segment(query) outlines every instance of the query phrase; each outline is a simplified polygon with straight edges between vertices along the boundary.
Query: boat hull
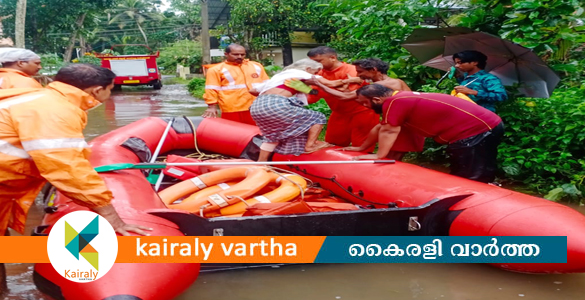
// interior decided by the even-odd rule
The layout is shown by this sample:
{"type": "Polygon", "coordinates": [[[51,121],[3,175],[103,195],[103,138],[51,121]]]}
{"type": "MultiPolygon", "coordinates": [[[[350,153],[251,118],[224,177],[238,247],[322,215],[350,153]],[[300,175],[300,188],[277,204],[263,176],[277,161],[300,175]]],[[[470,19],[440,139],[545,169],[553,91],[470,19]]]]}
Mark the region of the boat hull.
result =
{"type": "MultiPolygon", "coordinates": [[[[369,206],[388,213],[387,218],[403,231],[381,230],[373,223],[368,226],[356,222],[354,226],[306,226],[297,224],[299,230],[290,230],[290,224],[278,230],[267,230],[264,226],[272,221],[286,224],[287,216],[265,216],[236,218],[226,222],[200,219],[193,223],[197,216],[190,214],[166,209],[139,170],[126,170],[104,175],[104,179],[116,194],[114,203],[128,221],[142,221],[135,212],[149,212],[153,219],[167,221],[166,225],[191,235],[221,235],[213,229],[222,228],[225,235],[437,235],[464,236],[567,236],[568,244],[567,263],[553,264],[494,264],[494,266],[510,271],[530,273],[566,273],[585,272],[585,216],[566,206],[510,190],[453,176],[406,163],[396,162],[395,164],[345,165],[317,165],[287,166],[289,170],[306,177],[323,187],[352,202],[364,206],[369,206]],[[411,220],[406,212],[420,216],[420,230],[409,231],[411,220]],[[150,191],[136,202],[122,199],[136,199],[135,195],[144,190],[150,191]],[[427,211],[433,211],[430,217],[427,211]]],[[[218,119],[176,118],[160,153],[170,153],[179,149],[194,149],[196,143],[199,150],[222,154],[239,158],[254,158],[258,156],[260,140],[258,127],[218,119]]],[[[92,162],[94,166],[143,161],[156,147],[169,119],[147,118],[100,137],[92,142],[93,149],[92,162]],[[119,146],[128,141],[129,137],[139,138],[139,142],[126,147],[119,146]]],[[[311,154],[298,156],[274,154],[273,161],[346,161],[359,154],[326,149],[311,154]]],[[[297,218],[298,222],[342,222],[353,218],[358,220],[363,211],[335,212],[297,218]]]]}
{"type": "MultiPolygon", "coordinates": [[[[96,281],[85,283],[79,283],[67,280],[55,271],[51,264],[35,264],[34,280],[38,289],[56,299],[80,299],[137,300],[172,299],[180,294],[196,281],[200,269],[200,264],[179,264],[115,263],[108,273],[96,281]]],[[[112,172],[99,174],[113,194],[112,204],[125,222],[154,228],[150,235],[157,236],[180,236],[184,235],[177,225],[169,221],[147,213],[151,209],[167,209],[140,170],[124,170],[117,172],[112,172]]],[[[154,149],[158,142],[167,123],[157,118],[151,118],[145,123],[134,123],[94,139],[90,144],[92,148],[91,164],[94,166],[123,162],[140,162],[139,155],[122,145],[132,139],[143,136],[141,146],[154,149]]],[[[49,233],[52,225],[69,212],[88,209],[74,203],[58,191],[54,196],[52,207],[46,207],[42,225],[34,229],[34,235],[45,235],[49,233]]],[[[47,202],[51,195],[47,195],[47,202]]]]}

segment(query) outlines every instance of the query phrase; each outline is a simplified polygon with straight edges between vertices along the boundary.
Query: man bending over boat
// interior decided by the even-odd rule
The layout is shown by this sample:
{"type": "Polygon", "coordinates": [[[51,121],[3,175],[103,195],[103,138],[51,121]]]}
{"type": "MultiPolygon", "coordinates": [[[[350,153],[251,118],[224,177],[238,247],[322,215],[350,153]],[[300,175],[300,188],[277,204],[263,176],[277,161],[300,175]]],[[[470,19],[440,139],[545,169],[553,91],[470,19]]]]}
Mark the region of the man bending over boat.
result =
{"type": "Polygon", "coordinates": [[[236,44],[230,44],[225,50],[225,61],[210,68],[207,72],[206,79],[205,92],[203,98],[208,105],[208,109],[204,112],[203,117],[215,118],[218,114],[218,106],[221,111],[221,118],[244,123],[256,125],[250,114],[249,108],[256,97],[248,92],[256,88],[261,84],[268,80],[269,78],[261,64],[245,59],[246,54],[246,50],[243,46],[236,44]]]}
{"type": "MultiPolygon", "coordinates": [[[[403,80],[391,78],[387,74],[390,65],[377,58],[369,58],[355,61],[353,64],[355,66],[358,77],[350,77],[342,82],[346,83],[356,83],[362,86],[372,82],[382,85],[395,91],[411,91],[407,84],[403,80]]],[[[425,138],[413,131],[404,127],[386,158],[401,160],[407,152],[419,152],[423,150],[425,138]]],[[[320,88],[326,92],[336,97],[341,101],[352,101],[357,100],[357,96],[356,91],[343,92],[330,88],[317,83],[320,88]]],[[[375,143],[366,148],[362,147],[365,145],[346,147],[338,150],[347,151],[374,152],[375,143]]],[[[381,126],[378,121],[376,125],[370,129],[371,134],[377,137],[377,133],[381,126]]]]}
{"type": "MultiPolygon", "coordinates": [[[[0,89],[0,235],[7,233],[9,227],[23,235],[28,210],[47,181],[75,203],[87,207],[104,217],[119,234],[128,235],[132,232],[143,235],[151,228],[124,223],[111,204],[112,194],[89,162],[90,151],[83,135],[83,130],[87,121],[87,110],[94,108],[109,99],[116,75],[108,69],[86,64],[73,64],[61,69],[55,76],[55,80],[45,88],[35,89],[0,89]]],[[[0,263],[0,292],[4,273],[4,266],[0,263]]]]}
{"type": "MultiPolygon", "coordinates": [[[[318,137],[326,121],[325,114],[302,107],[308,105],[307,94],[314,91],[300,80],[310,80],[322,68],[321,64],[307,58],[295,62],[273,77],[259,89],[259,95],[250,108],[250,112],[265,140],[261,147],[259,161],[267,161],[272,152],[287,154],[299,155],[306,152],[310,153],[331,145],[325,142],[318,141],[318,137]]],[[[340,81],[329,81],[319,77],[316,81],[321,81],[324,85],[335,86],[344,84],[340,81]]]]}
{"type": "Polygon", "coordinates": [[[36,196],[47,181],[76,203],[88,207],[108,220],[117,232],[126,236],[131,232],[146,234],[142,226],[130,225],[122,221],[111,204],[112,194],[88,161],[90,151],[82,133],[87,121],[86,111],[101,104],[109,98],[115,74],[108,69],[86,64],[73,64],[62,69],[55,75],[55,81],[49,84],[46,89],[14,89],[0,90],[0,236],[10,227],[23,234],[26,215],[36,196]]]}
{"type": "MultiPolygon", "coordinates": [[[[468,101],[449,95],[433,93],[403,92],[394,93],[392,89],[376,84],[371,84],[357,90],[358,102],[362,105],[382,114],[381,126],[377,138],[379,143],[377,154],[371,154],[358,156],[353,159],[381,159],[386,157],[402,128],[408,128],[426,137],[430,137],[442,144],[448,144],[447,151],[450,156],[451,174],[469,179],[487,183],[495,180],[497,149],[503,135],[504,127],[501,118],[489,110],[468,101]]],[[[364,144],[374,143],[376,139],[370,136],[364,144]]]]}
{"type": "Polygon", "coordinates": [[[6,48],[4,49],[0,49],[0,63],[2,63],[2,68],[0,68],[0,89],[19,88],[42,88],[43,86],[37,81],[31,77],[37,74],[41,68],[41,61],[40,56],[29,50],[17,48],[6,48]]]}

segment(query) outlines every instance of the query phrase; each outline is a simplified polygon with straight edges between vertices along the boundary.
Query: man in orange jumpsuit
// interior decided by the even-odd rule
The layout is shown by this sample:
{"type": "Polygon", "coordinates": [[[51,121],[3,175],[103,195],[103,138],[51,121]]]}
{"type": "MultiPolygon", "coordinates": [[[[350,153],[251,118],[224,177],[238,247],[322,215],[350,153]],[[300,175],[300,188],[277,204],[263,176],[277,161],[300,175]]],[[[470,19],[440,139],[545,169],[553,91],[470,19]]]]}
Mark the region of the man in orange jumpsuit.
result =
{"type": "MultiPolygon", "coordinates": [[[[9,227],[23,234],[28,210],[47,181],[75,203],[85,206],[99,214],[110,222],[115,231],[123,235],[128,235],[132,232],[144,235],[149,228],[125,223],[119,216],[111,204],[112,194],[107,188],[104,182],[90,164],[89,159],[90,151],[83,135],[83,130],[87,121],[87,110],[97,106],[109,98],[115,76],[110,70],[92,65],[73,64],[61,69],[55,76],[55,80],[45,88],[35,89],[12,89],[0,90],[0,235],[4,235],[9,227]]],[[[4,266],[0,263],[0,294],[3,284],[4,266]]]]}
{"type": "MultiPolygon", "coordinates": [[[[313,103],[324,97],[332,112],[327,124],[327,128],[325,137],[325,141],[340,146],[360,146],[366,139],[371,129],[379,123],[379,115],[372,110],[360,105],[352,99],[342,100],[319,89],[319,94],[309,96],[309,102],[313,103]]],[[[324,68],[317,74],[329,80],[343,80],[348,78],[348,75],[352,77],[357,77],[356,67],[338,60],[336,51],[329,47],[321,46],[310,50],[307,54],[308,57],[322,64],[324,68]]],[[[352,91],[356,90],[361,86],[357,84],[351,84],[348,88],[352,91]]]]}
{"type": "Polygon", "coordinates": [[[36,75],[41,68],[41,61],[39,56],[30,50],[15,48],[0,49],[0,62],[3,66],[0,70],[0,89],[19,88],[42,88],[42,85],[30,76],[36,75]]]}
{"type": "Polygon", "coordinates": [[[208,105],[208,109],[204,112],[203,117],[217,117],[218,109],[218,105],[221,112],[221,118],[249,124],[256,125],[250,114],[249,109],[255,98],[249,91],[254,89],[269,79],[262,65],[258,63],[244,59],[246,55],[246,51],[243,46],[236,44],[230,44],[225,50],[225,54],[226,60],[212,67],[207,71],[206,78],[205,92],[203,98],[208,105]]]}
{"type": "MultiPolygon", "coordinates": [[[[366,80],[392,89],[397,92],[400,91],[411,91],[403,80],[391,78],[387,75],[389,65],[381,60],[376,58],[360,59],[353,62],[358,76],[343,80],[343,82],[348,82],[357,83],[361,85],[367,85],[366,80]]],[[[387,157],[388,158],[398,160],[402,160],[403,156],[408,152],[419,152],[423,150],[425,138],[410,129],[407,128],[402,130],[387,157]]],[[[355,91],[347,92],[343,92],[324,86],[320,83],[316,83],[320,88],[333,96],[337,97],[338,101],[356,101],[358,97],[355,91]]],[[[370,152],[374,150],[373,147],[364,148],[360,146],[354,146],[338,149],[344,151],[363,151],[370,152]]],[[[370,131],[369,135],[377,138],[377,132],[381,128],[381,124],[377,124],[372,128],[376,128],[376,132],[370,131]]]]}

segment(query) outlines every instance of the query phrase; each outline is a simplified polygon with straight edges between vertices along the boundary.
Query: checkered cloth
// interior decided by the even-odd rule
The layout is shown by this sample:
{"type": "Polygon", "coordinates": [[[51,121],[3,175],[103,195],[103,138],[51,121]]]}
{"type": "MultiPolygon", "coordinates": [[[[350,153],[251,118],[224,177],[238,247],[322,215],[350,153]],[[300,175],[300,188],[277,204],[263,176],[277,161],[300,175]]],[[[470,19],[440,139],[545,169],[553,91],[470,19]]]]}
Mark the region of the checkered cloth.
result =
{"type": "Polygon", "coordinates": [[[304,152],[310,127],[316,124],[326,124],[326,118],[322,113],[303,108],[303,104],[295,97],[288,98],[278,95],[266,94],[258,96],[250,108],[250,113],[260,130],[266,142],[278,142],[275,152],[283,154],[290,154],[299,155],[304,152]]]}

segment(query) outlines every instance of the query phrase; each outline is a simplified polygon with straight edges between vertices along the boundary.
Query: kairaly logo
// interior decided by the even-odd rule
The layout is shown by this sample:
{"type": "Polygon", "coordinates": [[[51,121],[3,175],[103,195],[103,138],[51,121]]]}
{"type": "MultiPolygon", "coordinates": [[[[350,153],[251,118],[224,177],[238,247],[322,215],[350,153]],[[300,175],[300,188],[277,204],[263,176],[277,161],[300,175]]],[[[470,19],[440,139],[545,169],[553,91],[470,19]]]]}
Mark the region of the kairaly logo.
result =
{"type": "Polygon", "coordinates": [[[108,272],[112,267],[116,259],[118,250],[117,236],[112,226],[102,217],[95,213],[88,211],[77,211],[68,214],[59,219],[50,231],[47,244],[47,249],[50,262],[56,271],[65,278],[72,281],[81,283],[94,281],[100,278],[108,272]]]}

